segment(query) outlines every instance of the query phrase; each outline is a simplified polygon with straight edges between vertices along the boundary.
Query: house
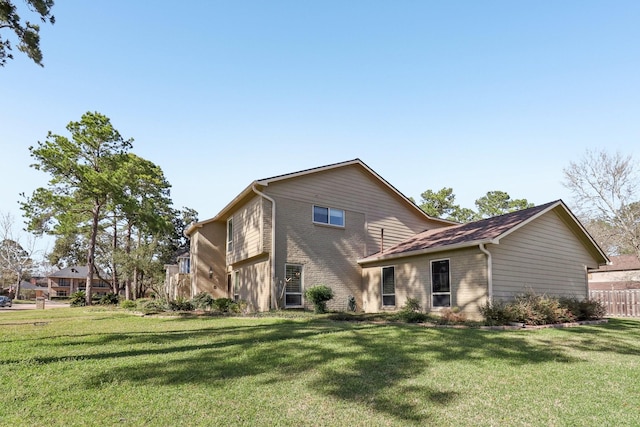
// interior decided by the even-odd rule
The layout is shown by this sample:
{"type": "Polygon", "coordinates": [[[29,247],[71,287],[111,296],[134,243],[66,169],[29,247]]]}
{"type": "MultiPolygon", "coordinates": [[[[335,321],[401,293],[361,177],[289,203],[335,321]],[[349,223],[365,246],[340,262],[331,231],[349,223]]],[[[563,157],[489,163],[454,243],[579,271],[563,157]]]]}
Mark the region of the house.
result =
{"type": "Polygon", "coordinates": [[[37,278],[31,278],[31,281],[22,281],[20,286],[21,296],[19,299],[33,299],[41,297],[48,297],[48,287],[37,284],[37,278]]]}
{"type": "Polygon", "coordinates": [[[635,255],[621,255],[619,256],[610,256],[611,263],[600,267],[589,272],[589,290],[613,290],[640,289],[640,259],[635,255]]]}
{"type": "Polygon", "coordinates": [[[190,276],[190,255],[187,250],[176,257],[176,264],[168,264],[164,265],[166,275],[165,280],[165,293],[170,299],[183,298],[189,298],[191,289],[190,276]]]}
{"type": "Polygon", "coordinates": [[[431,217],[359,159],[253,181],[214,217],[191,225],[185,233],[191,240],[190,293],[208,292],[215,298],[226,297],[244,300],[254,310],[309,307],[302,294],[307,287],[319,284],[330,286],[336,293],[328,308],[345,311],[350,297],[354,297],[359,310],[369,312],[398,309],[410,298],[418,298],[424,308],[431,310],[457,306],[473,317],[478,316],[480,305],[496,298],[509,298],[528,289],[559,295],[587,296],[587,268],[595,268],[607,262],[607,257],[565,205],[559,201],[495,218],[462,225],[453,222],[431,217]]]}
{"type": "Polygon", "coordinates": [[[543,205],[474,222],[425,231],[381,252],[358,261],[363,269],[364,311],[376,311],[381,308],[401,306],[409,297],[418,299],[423,306],[435,311],[454,306],[458,307],[470,318],[480,318],[480,307],[491,301],[512,299],[516,295],[528,292],[558,297],[565,296],[583,299],[588,297],[587,270],[608,261],[607,257],[564,203],[559,200],[543,205]]]}
{"type": "MultiPolygon", "coordinates": [[[[88,271],[88,266],[71,266],[60,270],[47,276],[49,296],[51,298],[65,298],[78,291],[84,291],[86,288],[86,282],[88,271]]],[[[98,274],[94,274],[92,285],[92,292],[94,296],[101,296],[111,292],[110,284],[106,281],[110,278],[105,274],[100,274],[100,278],[98,274]]]]}

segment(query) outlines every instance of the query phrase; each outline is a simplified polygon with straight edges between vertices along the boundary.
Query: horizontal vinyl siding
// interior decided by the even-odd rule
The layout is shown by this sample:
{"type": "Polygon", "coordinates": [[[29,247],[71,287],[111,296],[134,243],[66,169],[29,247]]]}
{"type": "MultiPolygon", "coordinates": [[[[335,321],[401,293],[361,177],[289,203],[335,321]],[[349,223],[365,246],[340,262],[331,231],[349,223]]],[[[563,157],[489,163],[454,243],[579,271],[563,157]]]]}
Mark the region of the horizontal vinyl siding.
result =
{"type": "MultiPolygon", "coordinates": [[[[385,247],[389,247],[419,232],[441,225],[429,220],[414,208],[410,206],[399,196],[393,193],[383,184],[359,166],[354,165],[298,177],[294,179],[275,182],[266,187],[264,192],[272,196],[307,202],[310,206],[314,204],[326,207],[331,207],[365,214],[367,236],[364,251],[360,256],[367,256],[380,251],[380,230],[384,228],[384,237],[385,247]]],[[[311,220],[311,206],[308,211],[301,213],[311,220]]],[[[351,216],[346,215],[345,220],[348,226],[351,216]]]]}
{"type": "Polygon", "coordinates": [[[226,239],[226,227],[224,223],[206,223],[191,235],[191,264],[192,294],[195,295],[201,292],[206,292],[211,294],[215,298],[227,297],[225,253],[226,239]],[[213,269],[213,277],[209,278],[209,270],[213,269]]]}
{"type": "Polygon", "coordinates": [[[232,293],[234,292],[233,285],[233,280],[235,280],[235,271],[239,272],[240,278],[239,298],[247,303],[249,311],[268,311],[270,298],[270,284],[269,271],[270,267],[268,257],[263,257],[251,262],[242,264],[237,266],[233,266],[232,279],[232,293]]]}
{"type": "Polygon", "coordinates": [[[233,250],[227,254],[227,262],[231,264],[257,256],[263,252],[263,221],[262,198],[256,196],[232,214],[233,222],[233,250]]]}
{"type": "Polygon", "coordinates": [[[584,247],[556,213],[551,211],[501,240],[499,245],[491,245],[487,248],[493,255],[494,298],[507,299],[527,291],[556,296],[574,296],[582,298],[587,297],[585,266],[595,263],[584,247]]]}
{"type": "Polygon", "coordinates": [[[452,307],[458,307],[466,314],[469,319],[480,319],[480,307],[487,302],[487,290],[486,257],[476,247],[472,248],[413,257],[398,260],[394,263],[381,263],[374,266],[368,266],[363,269],[363,310],[367,312],[376,312],[382,310],[381,289],[381,267],[396,267],[396,309],[400,309],[406,302],[407,298],[417,298],[424,310],[434,310],[431,306],[431,261],[446,259],[450,260],[451,290],[452,307]]]}

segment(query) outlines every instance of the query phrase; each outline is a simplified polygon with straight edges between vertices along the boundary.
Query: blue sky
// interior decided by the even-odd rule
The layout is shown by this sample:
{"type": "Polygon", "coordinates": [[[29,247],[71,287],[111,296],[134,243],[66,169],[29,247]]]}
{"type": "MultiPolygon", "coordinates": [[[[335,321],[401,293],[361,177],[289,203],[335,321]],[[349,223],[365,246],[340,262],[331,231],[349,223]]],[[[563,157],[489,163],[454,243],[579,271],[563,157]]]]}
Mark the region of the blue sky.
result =
{"type": "Polygon", "coordinates": [[[571,206],[570,195],[561,184],[563,168],[592,148],[640,156],[640,2],[636,1],[241,1],[144,2],[67,0],[55,5],[56,25],[41,28],[45,68],[38,67],[20,53],[0,71],[0,174],[0,212],[12,212],[21,223],[17,194],[45,185],[49,177],[31,168],[28,147],[44,140],[48,131],[65,134],[65,125],[90,110],[106,114],[125,138],[134,137],[134,152],[160,165],[171,185],[175,207],[187,206],[198,210],[201,220],[212,216],[253,180],[359,157],[407,196],[417,199],[424,190],[452,187],[461,206],[474,208],[474,200],[494,189],[538,204],[561,198],[571,206]]]}

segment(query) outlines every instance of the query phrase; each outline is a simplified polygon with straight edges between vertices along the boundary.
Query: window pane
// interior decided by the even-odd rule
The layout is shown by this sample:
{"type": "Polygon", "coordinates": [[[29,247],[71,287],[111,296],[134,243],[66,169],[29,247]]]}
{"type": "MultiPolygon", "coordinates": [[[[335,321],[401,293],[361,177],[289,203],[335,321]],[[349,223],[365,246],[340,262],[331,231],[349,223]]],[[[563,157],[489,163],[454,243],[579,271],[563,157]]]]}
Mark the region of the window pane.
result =
{"type": "Polygon", "coordinates": [[[449,260],[444,260],[442,261],[437,261],[432,263],[432,292],[450,292],[449,273],[449,260]]]}
{"type": "Polygon", "coordinates": [[[433,295],[433,306],[436,307],[450,307],[450,295],[448,294],[443,294],[441,295],[433,295]]]}
{"type": "Polygon", "coordinates": [[[395,286],[394,267],[386,267],[382,269],[382,291],[383,295],[394,294],[395,292],[395,286]]]}
{"type": "Polygon", "coordinates": [[[344,211],[337,209],[330,209],[330,224],[340,226],[344,226],[344,211]]]}
{"type": "Polygon", "coordinates": [[[302,288],[301,273],[302,267],[298,265],[286,265],[285,277],[286,283],[286,293],[302,293],[302,288]]]}
{"type": "Polygon", "coordinates": [[[383,296],[383,305],[386,306],[395,306],[395,295],[392,295],[388,296],[383,296]]]}
{"type": "Polygon", "coordinates": [[[302,305],[302,297],[301,295],[297,295],[287,294],[285,297],[285,302],[286,306],[298,306],[302,305]]]}
{"type": "Polygon", "coordinates": [[[324,207],[314,206],[314,212],[313,221],[316,222],[328,224],[329,222],[329,209],[324,207]]]}

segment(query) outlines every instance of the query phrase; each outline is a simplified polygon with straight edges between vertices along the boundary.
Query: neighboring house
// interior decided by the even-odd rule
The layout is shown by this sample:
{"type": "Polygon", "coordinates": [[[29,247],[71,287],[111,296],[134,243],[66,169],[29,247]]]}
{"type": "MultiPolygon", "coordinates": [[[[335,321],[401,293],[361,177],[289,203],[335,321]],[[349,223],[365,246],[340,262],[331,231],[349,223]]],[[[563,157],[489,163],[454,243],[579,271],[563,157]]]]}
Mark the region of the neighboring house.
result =
{"type": "Polygon", "coordinates": [[[187,298],[191,297],[190,266],[190,255],[188,251],[177,256],[176,264],[168,264],[164,266],[166,274],[165,283],[165,291],[167,296],[171,299],[175,299],[180,297],[187,298]]]}
{"type": "Polygon", "coordinates": [[[429,216],[359,159],[254,181],[214,217],[191,225],[186,232],[191,241],[191,296],[203,291],[211,293],[215,298],[226,297],[245,300],[253,310],[308,307],[303,295],[306,288],[320,284],[329,285],[336,295],[329,305],[329,309],[346,310],[350,295],[355,297],[358,310],[370,312],[400,308],[409,297],[419,299],[426,310],[457,306],[471,317],[479,317],[479,307],[491,299],[512,297],[529,289],[559,295],[587,296],[587,268],[595,268],[607,262],[607,257],[561,201],[490,219],[462,225],[429,216]]]}
{"type": "Polygon", "coordinates": [[[22,281],[20,286],[21,296],[19,299],[34,299],[40,297],[48,297],[48,287],[39,285],[38,286],[36,278],[32,278],[31,281],[22,281]]]}
{"type": "Polygon", "coordinates": [[[589,290],[613,290],[640,289],[640,261],[636,255],[622,255],[620,256],[610,256],[611,262],[609,265],[604,265],[597,269],[589,271],[589,290]]]}
{"type": "MultiPolygon", "coordinates": [[[[86,282],[88,271],[88,266],[71,266],[60,270],[47,276],[48,282],[49,297],[52,298],[68,297],[72,294],[78,291],[84,291],[86,288],[86,282]]],[[[107,281],[109,278],[106,274],[102,274],[102,279],[95,273],[92,283],[92,294],[95,296],[101,296],[111,292],[110,286],[107,281]]]]}

